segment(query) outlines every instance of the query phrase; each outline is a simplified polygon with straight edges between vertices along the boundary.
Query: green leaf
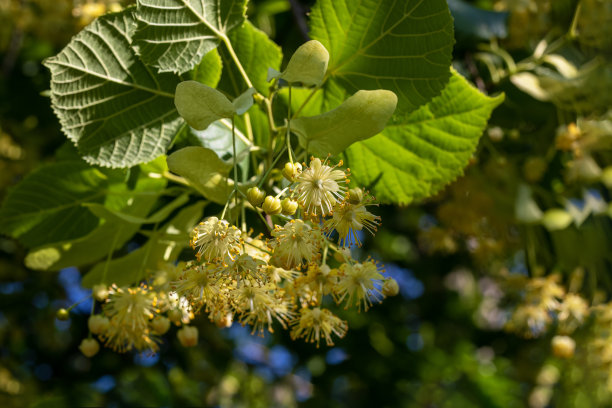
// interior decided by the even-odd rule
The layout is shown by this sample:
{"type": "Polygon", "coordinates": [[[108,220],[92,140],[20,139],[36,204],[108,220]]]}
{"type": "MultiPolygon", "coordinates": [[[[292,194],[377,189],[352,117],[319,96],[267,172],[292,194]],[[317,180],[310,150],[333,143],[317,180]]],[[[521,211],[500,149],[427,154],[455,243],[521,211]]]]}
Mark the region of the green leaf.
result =
{"type": "Polygon", "coordinates": [[[169,74],[156,75],[136,57],[130,45],[130,36],[135,26],[130,10],[115,14],[109,14],[99,18],[84,29],[56,56],[46,60],[45,65],[51,70],[51,96],[52,106],[61,123],[63,132],[76,144],[81,155],[88,163],[111,167],[128,167],[151,160],[164,153],[183,121],[174,108],[174,90],[179,81],[179,77],[169,74]]]}
{"type": "Polygon", "coordinates": [[[396,93],[399,99],[398,110],[409,112],[438,95],[448,81],[453,41],[453,26],[446,0],[370,0],[356,1],[318,0],[312,10],[310,22],[312,38],[321,42],[329,52],[331,57],[328,69],[328,82],[338,82],[351,94],[360,89],[387,89],[396,93]]]}
{"type": "Polygon", "coordinates": [[[83,205],[100,218],[108,220],[121,220],[128,223],[141,225],[144,224],[150,224],[162,222],[164,220],[170,215],[170,213],[187,202],[189,198],[187,194],[183,194],[166,205],[156,213],[148,217],[144,217],[123,212],[124,211],[114,211],[100,204],[92,203],[87,203],[83,205]]]}
{"type": "MultiPolygon", "coordinates": [[[[269,84],[267,80],[267,72],[269,67],[279,70],[283,55],[280,48],[266,34],[253,26],[249,21],[245,21],[241,26],[230,32],[229,37],[238,58],[256,90],[265,96],[269,96],[269,84]]],[[[221,49],[220,53],[225,67],[218,87],[233,97],[237,97],[248,88],[226,49],[221,49]]]]}
{"type": "Polygon", "coordinates": [[[361,90],[351,96],[336,109],[317,116],[305,117],[300,117],[291,122],[291,130],[297,134],[301,145],[318,155],[324,157],[328,154],[335,155],[341,153],[352,143],[372,137],[382,131],[395,110],[397,103],[397,97],[393,92],[384,90],[365,91],[361,90]]]}
{"type": "Polygon", "coordinates": [[[98,218],[80,204],[86,203],[101,203],[105,202],[108,187],[112,182],[124,182],[124,173],[117,171],[103,172],[86,164],[82,161],[63,161],[42,166],[31,173],[9,192],[0,210],[0,232],[18,239],[28,247],[77,238],[86,234],[98,225],[98,218]]]}
{"type": "MultiPolygon", "coordinates": [[[[114,184],[109,185],[105,205],[88,202],[83,206],[98,206],[105,209],[105,214],[98,214],[104,219],[103,223],[82,237],[40,246],[31,250],[26,257],[25,262],[29,268],[40,270],[57,270],[71,266],[81,266],[93,263],[107,256],[115,250],[121,247],[137,232],[141,225],[127,222],[123,218],[136,217],[148,214],[156,203],[158,198],[168,183],[165,179],[157,177],[149,177],[150,173],[163,171],[165,167],[165,157],[161,156],[163,160],[156,160],[133,169],[132,172],[136,177],[133,187],[129,187],[123,178],[119,180],[114,184]]],[[[169,215],[165,206],[149,218],[169,215]]]]}
{"type": "Polygon", "coordinates": [[[179,113],[191,127],[197,130],[201,130],[205,129],[213,122],[222,118],[231,118],[235,112],[234,107],[225,95],[213,88],[192,80],[179,83],[176,88],[175,104],[179,113]]]}
{"type": "Polygon", "coordinates": [[[190,73],[189,77],[191,79],[213,88],[217,86],[221,77],[222,71],[222,64],[220,56],[217,49],[213,49],[206,54],[200,62],[194,68],[190,73]]]}
{"type": "Polygon", "coordinates": [[[268,80],[277,76],[290,83],[301,83],[306,86],[315,85],[320,85],[323,81],[329,62],[329,53],[319,41],[311,40],[301,45],[292,56],[284,72],[272,75],[268,74],[268,80]]]}
{"type": "Polygon", "coordinates": [[[169,72],[182,73],[190,70],[211,50],[217,47],[222,39],[234,28],[238,26],[245,20],[246,0],[138,0],[138,6],[135,15],[138,22],[138,29],[134,39],[134,46],[143,61],[147,64],[158,68],[159,72],[169,72]]]}
{"type": "Polygon", "coordinates": [[[409,114],[393,118],[392,123],[380,134],[370,139],[354,144],[347,150],[346,155],[354,180],[361,185],[371,188],[381,202],[406,204],[413,200],[431,196],[460,175],[475,150],[492,110],[504,100],[503,95],[492,98],[483,95],[458,74],[453,72],[451,79],[441,94],[426,105],[409,114]]]}
{"type": "Polygon", "coordinates": [[[200,219],[205,205],[205,201],[201,201],[183,209],[170,221],[161,228],[153,232],[147,242],[141,247],[122,257],[114,259],[109,262],[102,262],[98,264],[83,278],[82,285],[86,287],[91,287],[96,284],[101,283],[109,284],[114,283],[120,286],[129,285],[140,281],[159,268],[161,264],[175,261],[181,250],[189,244],[189,232],[200,219]]]}
{"type": "Polygon", "coordinates": [[[233,187],[233,181],[227,179],[231,167],[221,160],[214,151],[203,147],[195,146],[190,146],[177,151],[170,155],[167,159],[169,169],[173,172],[183,177],[187,180],[205,197],[210,200],[220,204],[225,204],[227,198],[233,187]]]}

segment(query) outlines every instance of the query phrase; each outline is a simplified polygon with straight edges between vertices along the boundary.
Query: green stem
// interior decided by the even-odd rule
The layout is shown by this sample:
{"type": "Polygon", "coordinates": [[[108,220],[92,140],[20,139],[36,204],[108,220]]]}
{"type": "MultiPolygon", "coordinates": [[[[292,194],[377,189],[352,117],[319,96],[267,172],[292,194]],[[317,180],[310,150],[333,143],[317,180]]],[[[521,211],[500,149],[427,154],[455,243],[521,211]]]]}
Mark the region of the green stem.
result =
{"type": "Polygon", "coordinates": [[[320,85],[314,88],[298,109],[293,115],[293,118],[297,117],[299,114],[303,109],[310,101],[316,92],[320,89],[320,85]]]}
{"type": "Polygon", "coordinates": [[[221,219],[225,219],[225,215],[232,198],[235,193],[235,190],[233,190],[228,197],[220,217],[221,219]]]}
{"type": "MultiPolygon", "coordinates": [[[[238,173],[237,166],[236,147],[235,124],[235,118],[236,117],[232,116],[232,132],[233,152],[233,156],[234,178],[234,191],[235,207],[238,208],[238,193],[237,195],[238,187],[238,173]]],[[[238,216],[236,216],[236,227],[238,227],[238,216]]]]}
{"type": "Polygon", "coordinates": [[[265,218],[257,208],[255,208],[255,211],[261,219],[266,227],[270,233],[272,231],[272,227],[270,226],[265,218]]]}
{"type": "Polygon", "coordinates": [[[283,150],[281,151],[270,165],[265,173],[260,180],[257,186],[259,189],[263,185],[267,178],[270,173],[276,164],[280,159],[284,153],[286,149],[287,148],[283,148],[283,150]]]}
{"type": "Polygon", "coordinates": [[[291,145],[290,138],[291,132],[290,128],[291,118],[291,84],[289,84],[288,89],[288,103],[287,124],[286,139],[287,147],[290,163],[293,164],[293,158],[291,145]]]}
{"type": "Polygon", "coordinates": [[[232,59],[236,65],[248,88],[253,88],[253,85],[238,58],[233,48],[229,39],[226,35],[221,35],[220,38],[225,45],[232,59]]]}
{"type": "Polygon", "coordinates": [[[576,32],[578,20],[581,11],[582,1],[580,0],[577,5],[576,8],[568,33],[568,38],[573,39],[577,37],[577,33],[576,32]]]}

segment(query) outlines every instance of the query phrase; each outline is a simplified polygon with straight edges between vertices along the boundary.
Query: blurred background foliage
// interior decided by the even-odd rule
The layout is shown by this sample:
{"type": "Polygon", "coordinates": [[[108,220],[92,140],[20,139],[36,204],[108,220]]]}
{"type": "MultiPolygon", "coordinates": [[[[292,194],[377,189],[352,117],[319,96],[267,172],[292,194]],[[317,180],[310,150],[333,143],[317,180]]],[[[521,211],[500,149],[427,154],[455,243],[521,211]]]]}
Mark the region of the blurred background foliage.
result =
{"type": "MultiPolygon", "coordinates": [[[[24,250],[15,242],[0,236],[0,405],[4,407],[123,406],[219,406],[534,407],[609,406],[612,402],[612,305],[612,231],[610,193],[612,186],[612,3],[608,0],[448,0],[456,25],[455,68],[486,93],[506,92],[506,101],[495,113],[466,174],[433,199],[406,208],[378,207],[384,226],[363,250],[386,262],[386,269],[400,284],[402,296],[392,297],[366,314],[344,313],[352,331],[331,349],[291,341],[285,333],[255,337],[238,324],[222,331],[203,318],[197,320],[201,341],[197,348],[183,349],[171,332],[158,355],[117,354],[104,349],[90,361],[78,351],[91,307],[78,270],[66,269],[57,274],[31,273],[23,265],[24,250]],[[55,319],[56,309],[81,301],[68,322],[55,319]]],[[[40,61],[58,52],[72,35],[98,15],[124,7],[130,2],[53,0],[0,0],[0,198],[31,169],[50,159],[64,141],[45,95],[49,78],[40,61]]],[[[253,0],[249,8],[250,20],[284,47],[286,57],[307,38],[306,19],[312,0],[253,0]]]]}

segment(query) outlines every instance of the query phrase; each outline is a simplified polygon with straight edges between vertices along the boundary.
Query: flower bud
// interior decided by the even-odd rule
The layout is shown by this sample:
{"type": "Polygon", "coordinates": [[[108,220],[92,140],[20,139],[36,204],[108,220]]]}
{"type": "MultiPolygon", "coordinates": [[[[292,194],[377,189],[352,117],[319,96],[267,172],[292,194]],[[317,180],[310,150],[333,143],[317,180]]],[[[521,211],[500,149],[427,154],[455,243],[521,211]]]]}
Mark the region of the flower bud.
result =
{"type": "Polygon", "coordinates": [[[280,199],[276,198],[272,196],[267,196],[264,201],[262,208],[267,214],[272,215],[276,215],[281,213],[282,209],[280,199]]]}
{"type": "Polygon", "coordinates": [[[94,334],[100,334],[104,332],[109,328],[110,324],[109,319],[101,315],[91,315],[88,320],[88,327],[90,331],[94,334]]]}
{"type": "Polygon", "coordinates": [[[92,295],[96,301],[101,302],[102,302],[107,299],[109,294],[107,285],[102,284],[98,284],[93,286],[92,291],[92,295]]]}
{"type": "Polygon", "coordinates": [[[566,211],[562,209],[548,209],[544,214],[541,220],[542,224],[550,231],[562,230],[568,227],[571,223],[573,219],[571,215],[566,211]]]}
{"type": "Polygon", "coordinates": [[[264,191],[261,190],[257,187],[252,187],[247,190],[247,198],[250,203],[255,207],[257,207],[261,205],[264,200],[266,195],[264,191]]]}
{"type": "Polygon", "coordinates": [[[363,190],[360,188],[353,188],[349,190],[349,203],[354,204],[360,204],[363,199],[363,190]]]}
{"type": "Polygon", "coordinates": [[[573,357],[576,345],[575,340],[568,336],[558,335],[553,337],[551,344],[552,344],[552,350],[554,355],[560,358],[569,358],[573,357]]]}
{"type": "Polygon", "coordinates": [[[289,162],[287,162],[284,167],[282,171],[283,176],[289,181],[291,182],[295,181],[295,179],[302,169],[302,165],[297,162],[293,163],[289,162]]]}
{"type": "Polygon", "coordinates": [[[168,316],[169,320],[178,325],[180,324],[182,320],[183,314],[181,310],[174,308],[176,309],[173,309],[168,312],[168,316]]]}
{"type": "Polygon", "coordinates": [[[396,296],[399,292],[399,286],[396,280],[392,278],[388,278],[384,283],[382,288],[382,292],[384,296],[396,296]]]}
{"type": "Polygon", "coordinates": [[[289,198],[285,198],[281,203],[282,210],[282,214],[287,215],[294,215],[298,207],[298,203],[295,201],[289,198]]]}
{"type": "Polygon", "coordinates": [[[79,347],[80,351],[87,357],[90,358],[97,354],[99,350],[99,344],[95,339],[91,339],[87,338],[88,339],[83,339],[79,347]]]}
{"type": "Polygon", "coordinates": [[[69,312],[68,310],[64,308],[60,308],[56,313],[56,318],[59,320],[65,321],[70,319],[69,312]]]}
{"type": "Polygon", "coordinates": [[[163,316],[156,316],[151,322],[151,327],[155,334],[159,335],[163,335],[164,334],[169,330],[170,326],[171,323],[169,319],[163,316]]]}
{"type": "Polygon", "coordinates": [[[177,336],[180,342],[183,347],[191,347],[197,345],[198,339],[198,328],[191,326],[185,326],[177,331],[177,336]]]}

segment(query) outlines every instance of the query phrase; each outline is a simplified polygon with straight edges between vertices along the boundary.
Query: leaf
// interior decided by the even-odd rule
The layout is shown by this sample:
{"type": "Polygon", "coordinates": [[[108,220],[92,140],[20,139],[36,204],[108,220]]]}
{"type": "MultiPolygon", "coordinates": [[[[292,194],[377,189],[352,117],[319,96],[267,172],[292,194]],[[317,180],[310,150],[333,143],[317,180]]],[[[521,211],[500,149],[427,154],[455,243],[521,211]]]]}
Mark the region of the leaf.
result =
{"type": "MultiPolygon", "coordinates": [[[[315,85],[320,85],[323,81],[329,62],[329,53],[319,41],[311,40],[301,45],[292,56],[284,72],[277,75],[289,83],[301,83],[306,86],[315,85]]],[[[269,81],[271,76],[269,73],[268,79],[269,81]]]]}
{"type": "MultiPolygon", "coordinates": [[[[67,267],[88,265],[105,257],[111,252],[124,246],[127,242],[140,228],[140,224],[132,224],[118,217],[107,220],[102,224],[83,237],[58,243],[35,248],[28,253],[25,259],[26,266],[30,269],[56,271],[67,267]]],[[[135,196],[130,206],[123,210],[124,215],[147,213],[155,204],[155,200],[147,196],[135,196]]]]}
{"type": "Polygon", "coordinates": [[[83,278],[82,283],[83,287],[91,287],[96,284],[101,283],[109,284],[114,283],[120,286],[129,285],[140,281],[159,268],[161,264],[175,261],[180,251],[189,244],[189,232],[201,217],[205,202],[201,201],[183,209],[170,221],[161,228],[153,232],[147,242],[141,247],[120,258],[116,258],[108,262],[102,262],[98,264],[83,278]]]}
{"type": "Polygon", "coordinates": [[[170,155],[167,159],[169,169],[173,172],[183,177],[191,183],[205,197],[210,200],[224,205],[233,186],[233,181],[228,180],[227,176],[231,167],[221,160],[214,151],[203,147],[195,146],[190,146],[177,151],[170,155]]]}
{"type": "Polygon", "coordinates": [[[0,232],[20,240],[26,246],[30,247],[77,238],[86,234],[98,225],[98,218],[80,204],[85,203],[104,203],[109,185],[113,182],[123,182],[124,174],[118,171],[104,172],[91,167],[82,161],[63,161],[42,166],[31,173],[9,192],[0,209],[0,232]]]}
{"type": "Polygon", "coordinates": [[[399,100],[398,111],[409,112],[438,95],[448,81],[453,41],[453,26],[446,0],[368,0],[356,1],[318,0],[312,10],[310,21],[311,37],[321,42],[330,53],[327,82],[339,82],[350,94],[362,89],[387,89],[397,93],[399,100]]]}
{"type": "MultiPolygon", "coordinates": [[[[235,49],[236,54],[250,80],[258,92],[265,96],[269,96],[269,84],[267,80],[267,74],[268,66],[279,70],[282,59],[281,48],[276,44],[263,32],[255,27],[247,20],[239,27],[230,32],[229,38],[235,49]]],[[[235,98],[248,88],[226,49],[222,49],[220,52],[225,68],[218,88],[235,98]]]]}
{"type": "Polygon", "coordinates": [[[352,143],[372,137],[382,131],[395,110],[397,103],[397,97],[393,92],[385,90],[375,90],[373,91],[359,91],[350,97],[337,108],[333,110],[317,116],[305,117],[299,117],[291,122],[291,130],[297,134],[301,145],[318,155],[324,157],[328,154],[335,155],[341,153],[352,143]]]}
{"type": "Polygon", "coordinates": [[[108,220],[119,220],[136,225],[159,223],[166,219],[172,211],[186,203],[189,198],[187,194],[183,194],[166,205],[160,210],[154,214],[148,217],[143,217],[119,211],[112,210],[102,205],[94,203],[87,203],[83,205],[100,218],[108,220]]]}
{"type": "Polygon", "coordinates": [[[179,81],[179,77],[169,74],[156,75],[136,57],[130,45],[130,36],[135,24],[131,15],[132,9],[119,13],[106,15],[97,19],[75,36],[69,44],[56,56],[46,60],[45,65],[51,70],[51,96],[52,106],[61,123],[63,132],[76,144],[81,155],[88,163],[111,167],[128,167],[151,160],[164,153],[182,122],[173,105],[174,90],[179,81]]]}
{"type": "Polygon", "coordinates": [[[189,77],[191,79],[213,88],[217,86],[221,77],[222,71],[222,65],[221,58],[216,48],[206,54],[203,58],[194,68],[190,73],[189,77]]]}
{"type": "Polygon", "coordinates": [[[380,134],[370,139],[354,144],[347,149],[346,156],[354,179],[361,185],[371,188],[380,202],[406,204],[413,200],[431,196],[460,175],[474,152],[492,110],[504,100],[503,95],[491,98],[482,94],[457,73],[453,72],[451,79],[441,95],[411,114],[394,118],[391,124],[380,134]]]}
{"type": "MultiPolygon", "coordinates": [[[[136,217],[149,214],[167,183],[165,179],[149,177],[150,171],[160,170],[160,160],[138,166],[142,170],[138,175],[133,188],[129,188],[123,180],[108,186],[107,197],[114,196],[113,200],[107,199],[105,205],[94,203],[85,203],[86,206],[92,205],[104,208],[106,212],[100,215],[104,219],[103,223],[84,236],[38,247],[31,250],[26,257],[25,262],[29,268],[40,270],[59,270],[66,267],[87,265],[106,257],[115,250],[121,247],[137,232],[141,225],[128,223],[118,215],[125,217],[136,217]]],[[[168,210],[165,206],[149,218],[161,216],[168,210]]]]}
{"type": "Polygon", "coordinates": [[[201,130],[205,129],[213,122],[222,118],[231,118],[234,114],[234,107],[230,101],[220,92],[213,88],[195,81],[190,80],[179,83],[176,88],[175,104],[179,113],[191,127],[197,130],[201,130]]]}
{"type": "Polygon", "coordinates": [[[216,48],[229,31],[238,26],[245,20],[246,0],[138,0],[138,6],[135,15],[138,22],[138,29],[134,38],[134,46],[144,63],[158,68],[159,72],[169,72],[182,73],[193,69],[209,51],[216,48]]]}

